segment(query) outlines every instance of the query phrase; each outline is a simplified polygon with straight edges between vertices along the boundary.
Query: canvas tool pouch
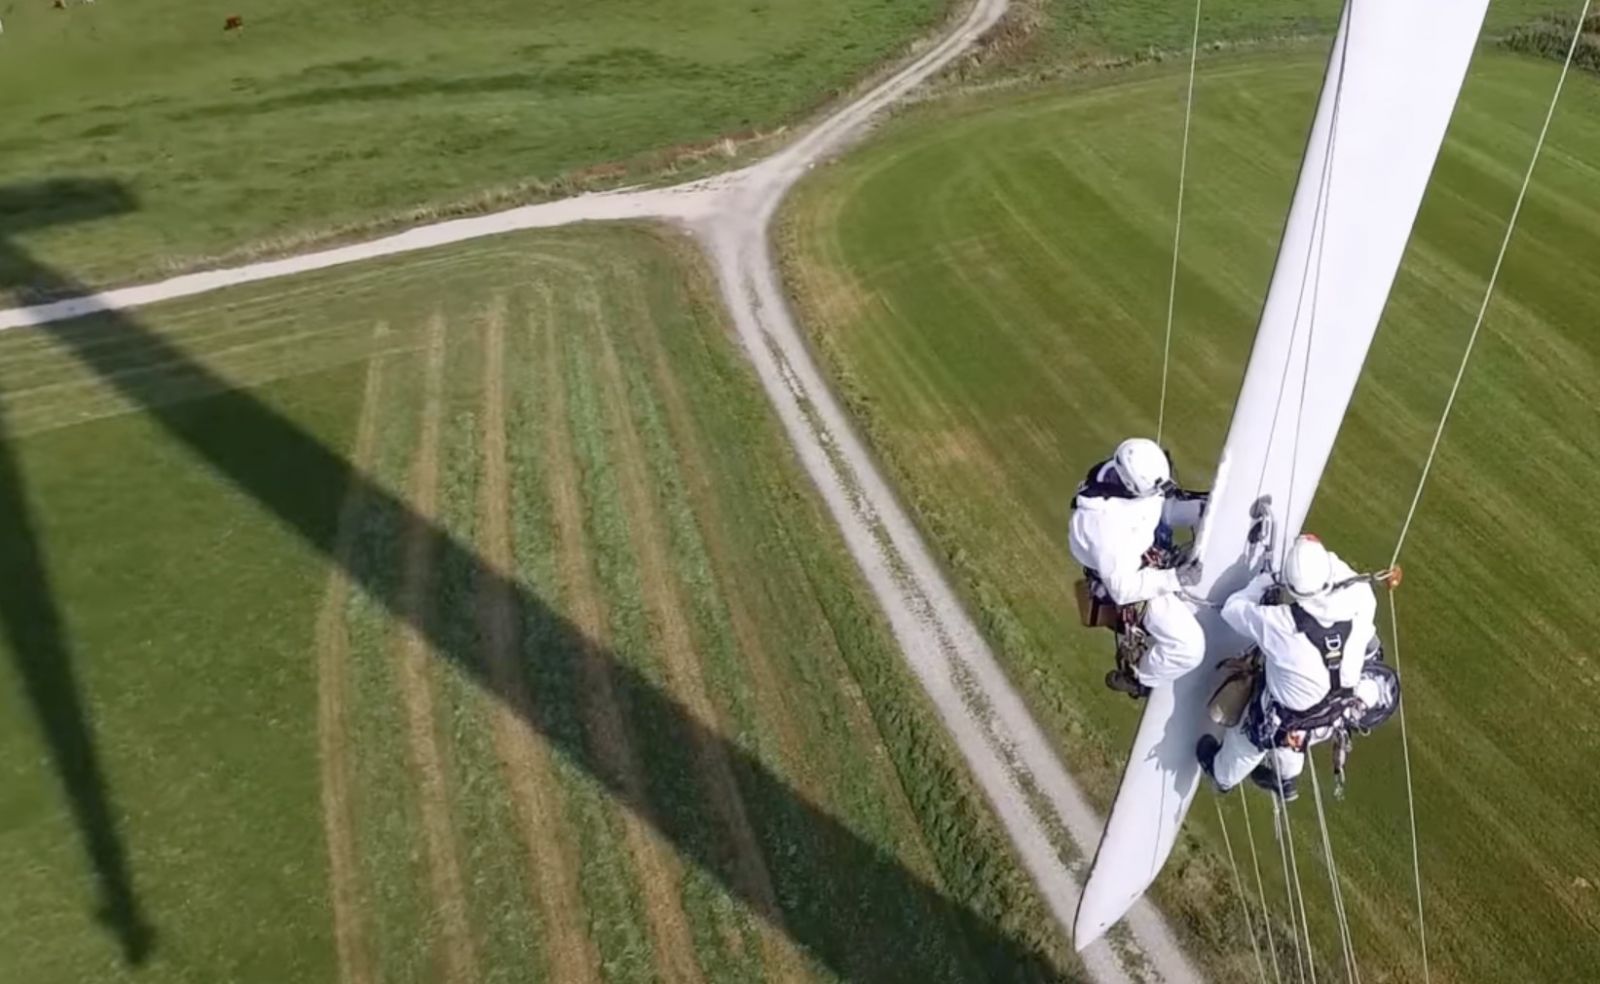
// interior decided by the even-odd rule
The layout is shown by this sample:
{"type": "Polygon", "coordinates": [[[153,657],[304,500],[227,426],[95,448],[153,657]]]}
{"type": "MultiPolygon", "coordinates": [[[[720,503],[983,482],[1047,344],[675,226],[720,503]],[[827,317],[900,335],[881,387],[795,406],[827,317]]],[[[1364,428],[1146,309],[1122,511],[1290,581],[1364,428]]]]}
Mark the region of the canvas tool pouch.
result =
{"type": "Polygon", "coordinates": [[[1075,591],[1081,622],[1085,627],[1098,627],[1114,629],[1118,626],[1118,607],[1100,596],[1089,579],[1080,579],[1075,584],[1075,591]]]}
{"type": "Polygon", "coordinates": [[[1243,719],[1245,713],[1257,692],[1260,670],[1256,661],[1246,657],[1225,660],[1222,664],[1225,675],[1213,693],[1208,705],[1208,712],[1212,722],[1225,727],[1236,727],[1243,719]]]}

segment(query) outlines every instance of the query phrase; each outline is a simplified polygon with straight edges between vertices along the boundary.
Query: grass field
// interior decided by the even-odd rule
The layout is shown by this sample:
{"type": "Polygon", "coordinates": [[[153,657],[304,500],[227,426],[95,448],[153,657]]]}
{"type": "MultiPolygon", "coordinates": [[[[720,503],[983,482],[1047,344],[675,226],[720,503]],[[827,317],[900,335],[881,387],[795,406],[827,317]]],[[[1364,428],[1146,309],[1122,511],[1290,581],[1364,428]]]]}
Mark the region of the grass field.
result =
{"type": "Polygon", "coordinates": [[[597,227],[500,239],[226,292],[207,299],[0,335],[0,566],[6,687],[0,687],[1,979],[9,981],[562,981],[1039,980],[1073,976],[1075,965],[913,680],[729,335],[699,262],[673,233],[597,227]]]}
{"type": "Polygon", "coordinates": [[[177,0],[132,3],[0,2],[0,94],[0,186],[53,179],[101,179],[125,185],[135,207],[93,222],[63,222],[75,205],[60,191],[0,202],[0,225],[40,257],[95,284],[144,277],[212,255],[294,245],[297,239],[427,206],[475,201],[483,205],[568,191],[587,178],[618,183],[663,169],[675,144],[714,150],[713,140],[789,123],[863,75],[941,17],[944,0],[709,0],[577,2],[573,0],[359,3],[262,0],[202,9],[177,0]],[[244,31],[223,33],[225,15],[242,15],[244,31]]]}
{"type": "MultiPolygon", "coordinates": [[[[791,286],[824,360],[1062,752],[1103,805],[1110,799],[1138,710],[1100,686],[1110,655],[1106,639],[1077,627],[1065,533],[1070,496],[1086,465],[1127,434],[1154,431],[1183,91],[1181,73],[1152,67],[1018,93],[991,93],[927,104],[889,124],[873,144],[809,180],[785,214],[782,242],[791,286]]],[[[1589,767],[1600,747],[1593,712],[1600,676],[1590,642],[1600,630],[1594,598],[1589,490],[1600,475],[1600,349],[1594,329],[1600,294],[1600,80],[1571,78],[1479,348],[1409,544],[1399,603],[1433,981],[1585,980],[1600,963],[1600,844],[1593,832],[1600,791],[1589,767]]],[[[1556,74],[1551,64],[1485,52],[1475,63],[1365,375],[1309,522],[1351,560],[1368,567],[1386,562],[1471,321],[1556,74]]],[[[1221,444],[1268,278],[1324,62],[1320,50],[1207,62],[1198,84],[1167,434],[1191,480],[1204,481],[1221,444]]],[[[1349,799],[1334,809],[1331,824],[1366,980],[1420,980],[1399,735],[1393,727],[1356,748],[1349,799]]],[[[1207,792],[1160,888],[1222,980],[1255,978],[1207,792]]],[[[1299,863],[1326,974],[1343,977],[1310,803],[1293,808],[1299,863]]],[[[1279,920],[1286,906],[1265,800],[1254,798],[1254,828],[1279,920]]],[[[1233,837],[1250,878],[1237,797],[1228,803],[1233,837]]]]}
{"type": "MultiPolygon", "coordinates": [[[[1032,38],[1001,66],[1003,71],[1018,68],[1018,61],[1034,66],[1137,57],[1176,52],[1187,53],[1194,28],[1194,0],[1017,0],[1016,17],[1033,22],[1032,38]]],[[[1200,43],[1234,45],[1297,36],[1331,35],[1343,5],[1341,0],[1202,0],[1200,43]]],[[[1484,33],[1497,37],[1515,26],[1548,14],[1577,15],[1579,4],[1561,0],[1494,0],[1489,6],[1484,33]]]]}

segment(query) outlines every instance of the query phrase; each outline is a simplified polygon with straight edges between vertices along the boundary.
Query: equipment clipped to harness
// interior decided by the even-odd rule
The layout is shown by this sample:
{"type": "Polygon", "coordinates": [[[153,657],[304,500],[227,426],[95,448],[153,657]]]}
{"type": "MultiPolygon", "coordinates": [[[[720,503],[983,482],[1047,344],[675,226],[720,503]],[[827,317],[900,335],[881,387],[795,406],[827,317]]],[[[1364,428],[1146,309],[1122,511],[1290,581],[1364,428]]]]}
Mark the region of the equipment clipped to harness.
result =
{"type": "Polygon", "coordinates": [[[1224,677],[1213,693],[1208,705],[1208,713],[1213,723],[1229,728],[1236,727],[1253,701],[1257,700],[1262,682],[1261,656],[1259,650],[1253,649],[1243,655],[1223,660],[1219,667],[1224,673],[1224,677]]]}
{"type": "Polygon", "coordinates": [[[1074,588],[1082,624],[1089,628],[1104,628],[1113,632],[1115,639],[1115,667],[1106,677],[1107,686],[1137,699],[1147,695],[1149,689],[1139,681],[1136,669],[1151,645],[1151,639],[1143,624],[1147,603],[1141,602],[1119,606],[1111,599],[1094,571],[1085,568],[1085,578],[1076,582],[1074,588]]]}
{"type": "Polygon", "coordinates": [[[1313,744],[1331,742],[1335,797],[1342,800],[1347,778],[1346,766],[1352,750],[1355,734],[1366,736],[1397,713],[1401,697],[1399,675],[1385,662],[1382,647],[1374,639],[1366,652],[1360,680],[1354,688],[1332,694],[1322,703],[1303,713],[1282,713],[1277,707],[1263,707],[1261,701],[1252,707],[1251,738],[1261,747],[1284,747],[1305,753],[1313,744]]]}
{"type": "Polygon", "coordinates": [[[1084,578],[1075,582],[1074,589],[1082,625],[1087,628],[1104,628],[1116,630],[1122,621],[1118,607],[1096,590],[1090,579],[1084,578]]]}
{"type": "Polygon", "coordinates": [[[1335,800],[1343,801],[1346,788],[1346,766],[1349,757],[1351,745],[1351,739],[1348,731],[1340,730],[1333,736],[1332,765],[1334,781],[1332,793],[1335,800]]]}

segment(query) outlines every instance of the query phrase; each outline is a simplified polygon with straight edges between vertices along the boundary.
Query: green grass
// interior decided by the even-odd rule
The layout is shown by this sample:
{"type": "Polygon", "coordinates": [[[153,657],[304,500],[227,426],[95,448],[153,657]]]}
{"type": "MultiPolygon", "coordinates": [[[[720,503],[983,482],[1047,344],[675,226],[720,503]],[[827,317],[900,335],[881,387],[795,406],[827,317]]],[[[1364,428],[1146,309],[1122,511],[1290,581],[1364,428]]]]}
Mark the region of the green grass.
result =
{"type": "MultiPolygon", "coordinates": [[[[1183,78],[1153,67],[1009,95],[996,93],[930,103],[890,124],[874,144],[810,180],[786,213],[781,239],[791,283],[814,340],[855,412],[1062,752],[1102,806],[1109,801],[1138,711],[1101,688],[1109,646],[1076,625],[1065,531],[1070,495],[1085,465],[1123,435],[1154,430],[1183,78]]],[[[1600,82],[1572,77],[1409,546],[1399,606],[1434,979],[1502,981],[1582,979],[1600,958],[1600,851],[1591,820],[1600,801],[1588,764],[1600,748],[1591,713],[1600,676],[1588,649],[1600,623],[1592,598],[1587,491],[1600,473],[1595,317],[1599,218],[1600,82]]],[[[1446,393],[1555,77],[1553,65],[1485,52],[1474,65],[1366,372],[1309,522],[1351,560],[1370,567],[1386,561],[1446,393]]],[[[1206,64],[1197,92],[1167,434],[1190,478],[1204,481],[1221,445],[1276,247],[1323,64],[1318,53],[1222,59],[1206,64]]],[[[1335,808],[1331,825],[1367,979],[1420,979],[1412,912],[1410,850],[1397,728],[1358,745],[1349,799],[1335,808]]],[[[1219,976],[1254,975],[1236,903],[1220,898],[1230,882],[1211,806],[1201,802],[1160,889],[1219,976]]],[[[1295,808],[1298,855],[1320,947],[1337,953],[1312,812],[1295,808]]],[[[1284,909],[1265,806],[1256,799],[1255,827],[1277,911],[1284,909]]]]}
{"type": "MultiPolygon", "coordinates": [[[[1008,45],[1008,55],[999,65],[1001,72],[1022,68],[1036,70],[1065,64],[1159,57],[1188,52],[1194,27],[1194,3],[1169,0],[1017,0],[1012,20],[1031,26],[1025,41],[1008,45]]],[[[1202,0],[1200,44],[1228,46],[1278,39],[1332,34],[1342,7],[1340,0],[1202,0]]],[[[1485,34],[1496,37],[1540,15],[1577,13],[1577,5],[1560,0],[1493,0],[1486,16],[1485,34]]]]}
{"type": "MultiPolygon", "coordinates": [[[[20,548],[31,531],[49,565],[53,592],[33,597],[32,620],[55,599],[140,911],[157,936],[146,966],[129,968],[93,915],[95,883],[34,715],[63,710],[0,687],[0,862],[9,877],[0,910],[21,943],[0,949],[0,980],[323,981],[339,976],[319,775],[317,623],[329,582],[347,476],[318,447],[353,456],[363,412],[376,426],[348,529],[354,590],[335,618],[349,638],[342,752],[348,768],[355,910],[374,979],[437,980],[449,934],[425,836],[428,819],[392,608],[406,581],[408,518],[426,417],[439,414],[438,528],[422,583],[430,646],[431,739],[439,749],[447,846],[459,865],[470,948],[485,979],[552,980],[552,931],[540,906],[551,885],[527,873],[566,863],[576,874],[576,926],[593,941],[605,982],[656,980],[665,964],[646,906],[679,906],[694,950],[685,956],[711,981],[888,979],[909,968],[926,980],[1071,978],[1077,968],[913,680],[726,328],[707,274],[676,234],[600,227],[499,239],[266,284],[137,312],[0,335],[0,405],[17,474],[1,492],[27,494],[34,522],[5,526],[0,570],[9,584],[29,576],[20,548]],[[492,724],[502,699],[489,686],[477,607],[484,599],[485,372],[491,323],[503,324],[512,567],[518,588],[519,665],[550,757],[540,786],[565,837],[529,862],[492,724]],[[624,704],[623,729],[644,773],[643,801],[627,803],[583,722],[596,701],[577,669],[595,643],[624,704]],[[706,795],[715,778],[694,744],[708,737],[721,751],[782,925],[772,930],[737,883],[734,841],[706,795]],[[648,597],[665,583],[678,604],[705,693],[691,693],[648,597]],[[643,810],[675,865],[672,884],[649,884],[624,831],[630,811],[643,810]],[[563,488],[579,493],[580,542],[562,529],[555,503],[563,488]],[[428,400],[431,325],[443,325],[438,410],[428,400]],[[592,640],[575,623],[584,596],[597,603],[605,626],[592,640]],[[658,530],[666,578],[647,566],[646,529],[658,530]],[[575,580],[558,559],[575,541],[581,551],[575,580]],[[698,698],[710,717],[690,722],[698,698]]],[[[25,634],[2,643],[6,672],[35,651],[25,634]]]]}
{"type": "MultiPolygon", "coordinates": [[[[48,2],[7,5],[0,42],[0,88],[7,105],[0,126],[0,224],[35,256],[95,284],[145,277],[213,255],[277,246],[426,207],[469,201],[486,205],[569,190],[587,178],[635,181],[674,163],[671,147],[768,130],[792,121],[859,78],[941,17],[943,0],[819,0],[801,4],[759,0],[613,0],[603,4],[558,0],[330,4],[282,0],[201,9],[177,0],[52,8],[48,2]],[[36,186],[64,178],[116,181],[134,201],[87,202],[85,193],[36,186]],[[220,30],[230,12],[245,17],[242,35],[220,30]]],[[[20,290],[9,264],[0,264],[0,289],[20,290]]]]}
{"type": "MultiPolygon", "coordinates": [[[[316,556],[266,523],[251,498],[195,465],[147,419],[127,415],[11,442],[33,512],[31,534],[42,541],[87,727],[98,748],[112,820],[125,842],[132,885],[154,930],[159,977],[175,981],[327,979],[331,974],[316,801],[314,683],[308,652],[320,577],[316,556]]],[[[37,727],[39,709],[23,696],[15,648],[0,644],[0,748],[0,864],[7,873],[0,913],[8,928],[0,963],[0,978],[33,981],[117,980],[124,976],[115,948],[93,920],[97,884],[37,727]]],[[[258,398],[289,409],[294,421],[324,441],[341,445],[360,388],[356,375],[336,369],[260,388],[258,398]]],[[[251,440],[214,402],[199,398],[184,405],[181,415],[203,431],[251,440]]],[[[16,529],[8,520],[0,568],[7,585],[18,585],[16,529]]],[[[7,370],[7,406],[23,402],[14,371],[7,370]]]]}

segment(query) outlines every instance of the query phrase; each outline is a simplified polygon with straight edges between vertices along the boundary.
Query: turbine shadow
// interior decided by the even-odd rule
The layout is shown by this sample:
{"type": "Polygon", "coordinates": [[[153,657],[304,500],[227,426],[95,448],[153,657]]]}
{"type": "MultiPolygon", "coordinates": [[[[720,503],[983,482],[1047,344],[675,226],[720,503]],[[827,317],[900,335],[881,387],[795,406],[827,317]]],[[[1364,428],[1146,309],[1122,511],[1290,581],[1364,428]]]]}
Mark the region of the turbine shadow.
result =
{"type": "MultiPolygon", "coordinates": [[[[147,961],[156,937],[142,914],[92,728],[82,702],[63,616],[55,601],[45,554],[41,547],[22,471],[14,454],[5,415],[0,410],[0,587],[0,621],[18,680],[32,710],[93,872],[99,900],[96,916],[116,938],[126,964],[137,966],[147,961]]],[[[26,185],[0,187],[0,229],[13,232],[33,227],[88,220],[132,210],[133,197],[118,183],[91,179],[61,179],[26,185]]],[[[0,285],[31,266],[26,255],[0,240],[0,285]]]]}
{"type": "Polygon", "coordinates": [[[97,917],[116,937],[126,963],[136,966],[145,962],[154,943],[154,933],[141,913],[92,729],[81,699],[62,613],[55,604],[46,562],[36,531],[23,476],[11,447],[5,417],[0,413],[0,585],[0,619],[14,669],[35,718],[93,872],[99,898],[97,917]]]}
{"type": "MultiPolygon", "coordinates": [[[[705,728],[688,709],[615,654],[597,646],[572,622],[513,577],[506,575],[271,406],[226,381],[124,312],[106,311],[50,335],[56,343],[147,414],[207,466],[238,488],[331,563],[342,563],[355,585],[429,641],[433,650],[529,723],[555,751],[594,778],[622,807],[647,821],[686,858],[841,979],[923,981],[961,979],[1040,981],[1061,978],[1049,955],[958,901],[817,805],[737,744],[705,728]],[[438,570],[463,572],[478,589],[513,599],[518,624],[562,651],[587,653],[604,664],[631,720],[666,722],[668,732],[690,744],[720,745],[747,803],[773,805],[752,819],[765,861],[780,879],[776,912],[751,891],[727,837],[708,831],[682,808],[668,808],[630,789],[580,733],[556,725],[529,695],[524,680],[509,688],[486,666],[481,648],[450,614],[415,615],[393,573],[402,566],[400,539],[358,563],[344,561],[336,548],[342,500],[353,492],[373,527],[422,530],[438,570]],[[202,390],[216,392],[203,415],[166,400],[146,374],[118,372],[121,346],[95,345],[108,332],[137,341],[154,363],[179,367],[202,390]],[[893,925],[914,912],[923,938],[909,939],[893,925]]],[[[92,293],[82,285],[0,240],[0,269],[47,296],[92,293]]],[[[71,679],[56,671],[34,697],[43,721],[64,715],[87,735],[71,679]]],[[[88,774],[95,791],[83,801],[106,810],[100,776],[88,774]]],[[[103,849],[86,833],[93,858],[103,849]]],[[[109,859],[121,862],[120,847],[106,850],[109,859]]],[[[34,578],[35,591],[48,593],[42,579],[34,578]]],[[[7,611],[26,611],[14,600],[7,611]]]]}

